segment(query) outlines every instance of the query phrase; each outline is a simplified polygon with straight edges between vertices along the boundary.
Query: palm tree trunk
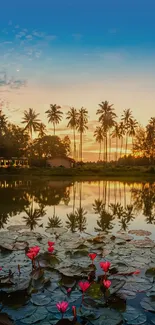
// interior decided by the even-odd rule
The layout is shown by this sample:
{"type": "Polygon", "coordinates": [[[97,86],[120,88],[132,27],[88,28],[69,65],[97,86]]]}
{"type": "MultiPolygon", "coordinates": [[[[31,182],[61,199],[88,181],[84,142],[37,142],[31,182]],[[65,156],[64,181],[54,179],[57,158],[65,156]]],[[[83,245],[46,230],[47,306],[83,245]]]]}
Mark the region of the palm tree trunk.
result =
{"type": "Polygon", "coordinates": [[[80,144],[81,154],[80,152],[81,156],[81,163],[82,161],[82,132],[80,132],[80,144]]]}
{"type": "Polygon", "coordinates": [[[101,141],[100,141],[99,154],[99,162],[101,159],[101,141]]]}
{"type": "Polygon", "coordinates": [[[123,137],[122,135],[121,141],[121,145],[120,154],[120,159],[122,157],[122,153],[123,145],[123,137]]]}
{"type": "Polygon", "coordinates": [[[111,155],[111,144],[110,131],[109,132],[109,161],[110,163],[111,155]]]}
{"type": "Polygon", "coordinates": [[[54,131],[54,137],[55,135],[55,123],[53,123],[54,131]]]}
{"type": "Polygon", "coordinates": [[[118,146],[118,138],[116,136],[116,161],[117,163],[117,158],[118,146]]]}
{"type": "Polygon", "coordinates": [[[75,128],[73,129],[74,141],[74,159],[76,159],[76,143],[75,132],[75,128]]]}
{"type": "Polygon", "coordinates": [[[126,133],[126,144],[125,151],[125,155],[127,155],[128,142],[128,135],[126,133]]]}
{"type": "Polygon", "coordinates": [[[106,135],[106,162],[107,164],[108,153],[107,152],[107,148],[108,144],[107,141],[108,143],[107,138],[107,132],[106,135]]]}

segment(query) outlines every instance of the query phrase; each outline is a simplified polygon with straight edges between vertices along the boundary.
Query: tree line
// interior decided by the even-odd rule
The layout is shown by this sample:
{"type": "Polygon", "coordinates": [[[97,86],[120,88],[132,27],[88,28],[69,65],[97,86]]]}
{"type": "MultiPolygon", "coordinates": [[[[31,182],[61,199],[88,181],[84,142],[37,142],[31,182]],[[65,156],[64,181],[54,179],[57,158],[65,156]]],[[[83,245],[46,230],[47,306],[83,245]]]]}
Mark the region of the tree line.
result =
{"type": "MultiPolygon", "coordinates": [[[[112,139],[115,139],[115,145],[114,160],[117,161],[123,157],[127,157],[130,152],[135,156],[147,157],[151,162],[155,162],[155,117],[151,117],[146,127],[142,127],[134,117],[131,109],[126,109],[123,111],[119,121],[113,105],[106,101],[100,103],[96,113],[98,119],[96,122],[96,127],[93,135],[99,145],[98,161],[102,161],[107,162],[111,160],[112,139]],[[132,146],[132,150],[128,151],[129,142],[129,138],[132,146]]],[[[39,118],[39,114],[34,109],[30,108],[24,111],[24,115],[22,121],[23,127],[17,126],[9,122],[6,116],[0,110],[0,156],[5,156],[7,151],[14,156],[20,156],[22,155],[41,158],[54,155],[69,155],[71,152],[71,142],[68,136],[63,139],[56,135],[56,126],[62,121],[64,114],[60,106],[56,104],[50,104],[50,108],[45,113],[49,123],[53,124],[53,136],[47,134],[46,126],[39,118]],[[37,134],[37,138],[33,139],[33,132],[37,134]],[[14,155],[16,151],[18,154],[14,155]]],[[[88,110],[85,108],[78,109],[71,107],[66,114],[66,128],[73,130],[73,148],[72,152],[75,160],[77,156],[77,133],[79,133],[79,140],[80,144],[79,157],[82,162],[83,158],[83,135],[88,129],[88,110]]]]}

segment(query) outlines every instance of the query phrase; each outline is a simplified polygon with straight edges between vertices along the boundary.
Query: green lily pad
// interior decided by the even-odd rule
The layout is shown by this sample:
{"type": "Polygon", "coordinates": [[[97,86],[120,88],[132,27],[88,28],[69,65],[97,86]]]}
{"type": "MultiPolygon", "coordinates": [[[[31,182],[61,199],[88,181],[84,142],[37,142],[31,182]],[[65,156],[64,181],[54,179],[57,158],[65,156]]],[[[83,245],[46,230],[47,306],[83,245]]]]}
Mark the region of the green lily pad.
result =
{"type": "Polygon", "coordinates": [[[123,317],[127,324],[134,325],[138,325],[143,324],[145,323],[147,319],[145,314],[144,314],[139,310],[138,310],[131,306],[127,306],[126,310],[123,314],[122,312],[123,317]]]}
{"type": "Polygon", "coordinates": [[[4,312],[8,312],[7,313],[11,319],[15,320],[14,321],[18,320],[22,320],[23,318],[30,317],[37,309],[37,307],[29,304],[30,305],[26,305],[22,307],[15,309],[7,307],[4,307],[3,310],[4,312]]]}
{"type": "Polygon", "coordinates": [[[31,301],[34,305],[39,306],[43,306],[47,305],[51,302],[51,298],[50,297],[43,294],[39,294],[37,295],[33,295],[31,299],[31,301]]]}
{"type": "Polygon", "coordinates": [[[108,308],[103,308],[102,310],[102,314],[99,318],[95,320],[91,320],[91,323],[95,325],[120,325],[122,322],[122,317],[120,313],[115,310],[108,308]]]}
{"type": "Polygon", "coordinates": [[[155,296],[152,296],[148,297],[144,297],[140,303],[140,304],[142,307],[143,308],[146,310],[153,312],[155,312],[155,296]]]}
{"type": "Polygon", "coordinates": [[[96,283],[92,283],[88,289],[87,288],[86,295],[87,295],[91,297],[92,298],[97,299],[101,299],[99,298],[103,297],[103,294],[100,287],[100,284],[96,283]]]}
{"type": "Polygon", "coordinates": [[[27,324],[32,324],[36,323],[45,319],[48,313],[47,309],[44,307],[39,307],[32,315],[23,319],[22,318],[22,323],[27,324]]]}

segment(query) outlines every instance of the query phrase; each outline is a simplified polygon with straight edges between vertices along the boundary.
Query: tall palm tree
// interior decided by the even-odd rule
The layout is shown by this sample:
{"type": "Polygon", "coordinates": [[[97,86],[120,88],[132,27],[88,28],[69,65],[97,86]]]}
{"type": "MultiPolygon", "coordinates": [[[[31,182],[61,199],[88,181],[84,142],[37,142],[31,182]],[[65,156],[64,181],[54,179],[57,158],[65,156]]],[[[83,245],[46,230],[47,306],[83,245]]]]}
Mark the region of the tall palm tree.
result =
{"type": "Polygon", "coordinates": [[[50,122],[53,124],[54,132],[54,136],[55,134],[55,127],[58,123],[59,124],[62,119],[63,113],[60,109],[61,109],[61,107],[55,104],[50,104],[50,109],[45,112],[47,115],[49,124],[50,122]]]}
{"type": "Polygon", "coordinates": [[[45,136],[46,136],[46,125],[44,123],[40,123],[37,130],[38,132],[38,137],[41,138],[45,136]]]}
{"type": "Polygon", "coordinates": [[[123,138],[126,133],[124,123],[121,121],[119,124],[120,137],[121,141],[120,150],[120,159],[122,155],[123,143],[123,138]]]}
{"type": "Polygon", "coordinates": [[[118,151],[118,139],[120,139],[121,138],[120,127],[118,123],[115,123],[114,129],[111,135],[113,136],[111,137],[116,139],[116,148],[115,159],[117,162],[117,159],[118,155],[117,157],[118,151]]]}
{"type": "Polygon", "coordinates": [[[78,114],[77,110],[73,107],[72,106],[68,112],[67,111],[67,115],[66,119],[69,120],[67,126],[67,127],[72,129],[73,130],[74,144],[74,160],[76,157],[76,139],[75,132],[78,125],[78,114]]]}
{"type": "Polygon", "coordinates": [[[130,122],[133,118],[131,109],[125,109],[123,112],[121,120],[123,121],[125,129],[126,139],[125,151],[125,155],[127,155],[128,141],[128,134],[130,127],[130,122]]]}
{"type": "Polygon", "coordinates": [[[129,135],[132,139],[132,153],[133,151],[133,141],[136,134],[136,131],[138,126],[138,122],[134,119],[130,119],[129,129],[128,133],[129,135]]]}
{"type": "Polygon", "coordinates": [[[26,131],[27,129],[30,135],[31,139],[32,141],[32,134],[33,130],[35,133],[38,129],[40,122],[41,121],[37,118],[39,115],[39,114],[35,112],[36,111],[31,108],[29,108],[29,111],[24,110],[24,115],[22,123],[25,124],[26,124],[25,129],[26,131]]]}
{"type": "Polygon", "coordinates": [[[97,126],[94,132],[94,135],[96,139],[96,142],[100,143],[99,144],[99,162],[101,159],[101,146],[104,139],[104,137],[103,128],[101,126],[97,126]]]}
{"type": "Polygon", "coordinates": [[[107,101],[100,103],[99,106],[100,107],[95,114],[100,115],[99,119],[100,120],[98,121],[102,123],[102,127],[105,134],[105,138],[106,156],[106,163],[107,161],[107,149],[108,145],[107,140],[107,136],[108,132],[110,129],[114,124],[114,119],[116,118],[116,114],[114,112],[113,104],[109,105],[109,102],[107,101]]]}
{"type": "Polygon", "coordinates": [[[78,112],[78,116],[77,129],[80,134],[80,155],[81,161],[82,163],[82,159],[83,145],[83,137],[82,137],[84,132],[88,129],[87,122],[88,124],[88,113],[87,109],[86,109],[82,107],[78,112]]]}

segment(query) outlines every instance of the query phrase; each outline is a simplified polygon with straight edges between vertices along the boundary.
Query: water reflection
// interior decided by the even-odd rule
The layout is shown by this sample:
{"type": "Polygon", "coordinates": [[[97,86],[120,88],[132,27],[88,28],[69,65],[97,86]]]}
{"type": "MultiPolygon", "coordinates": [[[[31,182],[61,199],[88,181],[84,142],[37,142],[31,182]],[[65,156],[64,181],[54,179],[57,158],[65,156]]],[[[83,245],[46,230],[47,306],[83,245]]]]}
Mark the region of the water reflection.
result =
{"type": "MultiPolygon", "coordinates": [[[[105,181],[87,182],[55,181],[26,181],[24,180],[16,181],[0,180],[0,229],[6,229],[8,225],[21,224],[25,224],[32,230],[39,228],[44,231],[48,228],[64,226],[72,232],[95,231],[103,231],[107,233],[114,231],[127,231],[131,228],[145,228],[149,229],[149,225],[155,225],[155,183],[141,183],[105,181]]],[[[155,235],[155,231],[152,227],[151,230],[155,235]]]]}

